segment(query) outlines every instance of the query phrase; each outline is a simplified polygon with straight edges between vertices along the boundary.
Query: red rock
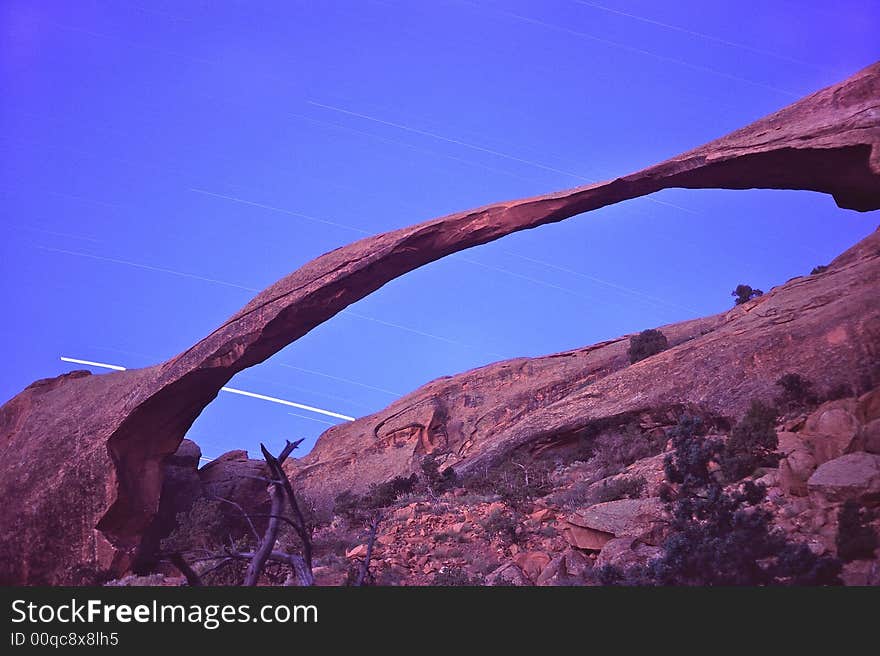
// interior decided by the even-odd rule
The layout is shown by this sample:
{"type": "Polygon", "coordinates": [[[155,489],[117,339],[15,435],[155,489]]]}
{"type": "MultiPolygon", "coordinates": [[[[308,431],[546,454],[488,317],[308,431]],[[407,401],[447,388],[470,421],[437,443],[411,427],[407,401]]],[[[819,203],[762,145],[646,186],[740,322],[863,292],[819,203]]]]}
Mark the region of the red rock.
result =
{"type": "Polygon", "coordinates": [[[502,565],[497,569],[490,573],[486,578],[488,585],[495,586],[528,586],[532,584],[515,563],[508,563],[502,565]]]}
{"type": "Polygon", "coordinates": [[[859,452],[845,455],[820,465],[807,483],[811,497],[815,495],[819,502],[841,502],[849,500],[855,500],[865,504],[880,504],[880,455],[859,452]]]}
{"type": "Polygon", "coordinates": [[[199,470],[198,475],[206,497],[227,499],[239,504],[249,515],[255,515],[266,511],[265,507],[268,502],[267,484],[258,478],[266,478],[268,474],[264,460],[249,459],[246,451],[237,450],[225,453],[207,464],[199,470]]]}
{"type": "Polygon", "coordinates": [[[875,419],[864,426],[863,429],[862,435],[865,451],[875,454],[880,454],[880,419],[875,419]]]}
{"type": "MultiPolygon", "coordinates": [[[[330,503],[339,490],[351,486],[364,490],[373,479],[371,472],[380,471],[385,475],[408,475],[417,470],[420,450],[415,442],[404,448],[382,446],[394,432],[419,420],[415,413],[426,406],[443,409],[445,448],[458,460],[452,464],[459,473],[482,470],[515,449],[544,449],[564,445],[586,428],[643,411],[665,415],[682,406],[696,408],[705,414],[736,418],[742,416],[752,398],[771,398],[779,392],[776,383],[782,372],[795,369],[808,378],[830,386],[843,382],[856,388],[872,364],[863,355],[875,349],[880,328],[880,306],[874,301],[880,281],[880,230],[835,259],[829,270],[834,275],[796,279],[765,293],[751,312],[739,307],[718,316],[661,327],[673,348],[631,366],[627,357],[628,340],[624,338],[547,357],[502,362],[431,382],[377,413],[333,428],[322,435],[312,453],[296,463],[297,484],[312,498],[330,503]],[[847,338],[829,340],[829,325],[847,338]],[[388,472],[389,457],[400,469],[388,472]],[[536,390],[544,390],[544,401],[536,401],[536,390]]],[[[824,458],[860,446],[857,438],[842,433],[812,436],[824,458]]],[[[661,455],[643,475],[649,480],[649,492],[656,493],[663,476],[661,455]]],[[[821,427],[837,431],[830,419],[847,417],[833,412],[821,427]]]]}
{"type": "Polygon", "coordinates": [[[606,534],[612,537],[642,537],[651,532],[654,526],[662,517],[663,505],[656,497],[646,499],[624,499],[597,504],[573,514],[567,518],[568,524],[606,534]]]}
{"type": "Polygon", "coordinates": [[[539,586],[548,585],[553,585],[558,578],[560,570],[564,563],[564,555],[558,555],[551,560],[541,571],[535,580],[535,584],[539,586]]]}
{"type": "Polygon", "coordinates": [[[564,561],[562,566],[567,576],[577,579],[582,579],[587,571],[593,566],[593,562],[580,552],[569,548],[563,555],[564,561]]]}
{"type": "Polygon", "coordinates": [[[612,566],[624,569],[638,565],[644,565],[659,555],[661,551],[659,547],[645,544],[631,538],[615,538],[606,543],[598,555],[595,566],[612,566]]]}
{"type": "Polygon", "coordinates": [[[346,558],[353,559],[361,559],[365,558],[367,553],[368,547],[366,544],[360,544],[349,550],[346,550],[346,558]]]}
{"type": "MultiPolygon", "coordinates": [[[[469,210],[365,239],[323,255],[266,289],[215,331],[179,355],[153,367],[94,376],[77,373],[35,383],[0,408],[0,445],[7,456],[0,463],[0,498],[19,500],[0,509],[0,583],[79,583],[125,572],[158,510],[165,458],[173,454],[196,417],[236,373],[260,362],[392,279],[446,255],[511,234],[670,187],[807,189],[832,194],[839,206],[865,211],[880,208],[880,170],[877,153],[880,135],[876,106],[880,64],[874,64],[836,86],[829,87],[725,137],[631,175],[567,191],[469,210]]],[[[448,435],[469,418],[446,419],[446,412],[457,408],[441,395],[436,402],[413,404],[412,394],[400,407],[399,421],[373,417],[374,432],[341,429],[307,460],[291,465],[318,497],[385,479],[412,468],[413,457],[440,449],[473,459],[479,453],[490,461],[497,450],[535,439],[542,424],[546,432],[578,424],[571,415],[551,408],[559,402],[584,407],[584,387],[600,406],[587,421],[612,410],[615,397],[619,406],[634,406],[633,395],[621,395],[638,372],[647,381],[659,366],[667,382],[642,407],[683,396],[669,387],[675,378],[690,385],[704,376],[681,377],[675,361],[696,357],[697,344],[681,344],[681,338],[709,329],[713,334],[701,338],[706,371],[717,371],[720,364],[741,360],[739,401],[767,387],[766,376],[784,361],[796,365],[816,355],[780,347],[765,362],[752,356],[763,351],[729,353],[731,331],[765,326],[762,348],[786,335],[799,348],[805,334],[815,336],[815,320],[829,318],[815,308],[858,304],[860,324],[854,324],[846,312],[825,309],[843,320],[827,338],[820,358],[834,384],[854,376],[853,356],[876,317],[858,288],[848,288],[847,259],[837,261],[830,274],[814,277],[794,305],[772,296],[722,316],[670,328],[673,349],[635,365],[630,375],[604,376],[597,386],[584,386],[584,381],[619,368],[626,346],[622,339],[582,351],[571,367],[579,374],[550,386],[537,402],[550,413],[524,413],[516,430],[503,426],[494,442],[477,433],[473,442],[448,435]],[[370,448],[341,446],[349,435],[369,436],[370,448]],[[823,285],[849,294],[822,295],[823,285]],[[810,316],[792,325],[799,313],[810,316]],[[603,345],[602,354],[586,356],[603,345]]],[[[552,362],[513,361],[502,366],[513,385],[501,385],[490,406],[506,395],[521,407],[525,391],[533,406],[537,397],[523,379],[539,371],[568,369],[564,355],[552,362]]],[[[705,376],[711,381],[693,386],[711,408],[730,387],[724,376],[705,376]]],[[[504,416],[488,412],[481,422],[488,427],[504,416]]],[[[461,394],[476,406],[476,393],[461,394]]],[[[858,250],[846,256],[859,260],[858,250]]]]}
{"type": "Polygon", "coordinates": [[[812,453],[819,465],[847,453],[862,449],[859,437],[860,425],[856,415],[856,399],[842,399],[823,404],[807,418],[804,428],[799,434],[800,438],[810,445],[812,453]]]}
{"type": "Polygon", "coordinates": [[[550,509],[546,508],[542,508],[530,514],[529,517],[533,520],[537,522],[546,522],[555,519],[556,515],[554,511],[550,509]]]}
{"type": "Polygon", "coordinates": [[[579,549],[597,551],[602,549],[606,543],[614,538],[614,534],[604,531],[600,531],[572,524],[567,524],[561,529],[561,533],[570,545],[579,549]]]}
{"type": "Polygon", "coordinates": [[[856,414],[861,423],[866,424],[876,420],[880,420],[880,387],[860,396],[857,403],[856,414]]]}
{"type": "Polygon", "coordinates": [[[807,482],[817,467],[816,458],[804,447],[790,451],[787,457],[781,460],[779,466],[779,478],[780,486],[784,494],[796,496],[807,496],[807,482]]]}
{"type": "Polygon", "coordinates": [[[513,562],[520,568],[527,578],[534,582],[536,582],[543,569],[550,563],[551,559],[546,553],[538,551],[526,551],[516,555],[513,562]]]}

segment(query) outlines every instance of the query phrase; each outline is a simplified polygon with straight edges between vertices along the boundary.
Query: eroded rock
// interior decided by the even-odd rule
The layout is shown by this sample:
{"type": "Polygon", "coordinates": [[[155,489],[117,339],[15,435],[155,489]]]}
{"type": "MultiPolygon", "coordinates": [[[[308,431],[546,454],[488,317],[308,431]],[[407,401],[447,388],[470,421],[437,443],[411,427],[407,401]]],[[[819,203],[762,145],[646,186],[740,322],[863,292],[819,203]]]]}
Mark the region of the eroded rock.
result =
{"type": "MultiPolygon", "coordinates": [[[[158,511],[165,463],[197,416],[235,374],[262,361],[392,279],[449,254],[523,230],[668,188],[771,188],[812,190],[832,194],[840,206],[864,211],[880,208],[880,121],[877,113],[880,65],[873,65],[839,84],[823,90],[727,136],[631,175],[571,190],[465,211],[358,241],[321,256],[265,290],[209,336],[168,361],[152,367],[93,376],[77,373],[34,384],[0,408],[0,497],[19,501],[0,508],[0,584],[77,583],[125,573],[158,511]]],[[[852,366],[854,349],[877,324],[872,314],[853,324],[840,304],[839,292],[850,283],[846,272],[862,257],[856,249],[832,266],[831,273],[797,283],[812,288],[794,304],[768,298],[720,317],[679,325],[682,333],[714,331],[702,344],[706,354],[703,375],[735,360],[725,349],[733,324],[743,332],[760,326],[775,345],[782,336],[771,329],[782,324],[796,345],[817,334],[816,318],[840,314],[842,320],[812,356],[843,382],[862,373],[852,366]]],[[[578,427],[558,406],[579,402],[585,380],[605,376],[588,394],[604,403],[601,413],[613,412],[613,399],[635,383],[634,375],[611,375],[625,355],[625,340],[618,340],[594,358],[574,358],[573,367],[581,372],[571,384],[556,383],[540,393],[521,379],[535,369],[554,370],[561,362],[516,360],[506,365],[522,396],[518,427],[494,443],[459,441],[453,448],[462,456],[493,458],[495,451],[578,427]]],[[[388,458],[388,449],[369,460],[357,444],[327,469],[327,448],[302,465],[300,472],[313,488],[331,472],[340,489],[360,487],[367,476],[374,480],[399,473],[407,458],[388,458]],[[351,466],[356,455],[361,473],[351,466]]],[[[435,448],[464,417],[443,418],[430,409],[420,414],[423,430],[381,433],[393,443],[403,442],[405,455],[435,448]]],[[[743,395],[765,387],[765,376],[789,358],[810,359],[782,347],[763,360],[737,353],[755,379],[743,377],[743,395]]],[[[668,381],[683,373],[674,363],[688,358],[694,347],[674,338],[677,347],[632,367],[647,381],[660,365],[668,381]]],[[[716,404],[726,382],[720,378],[693,391],[716,404]]],[[[469,426],[474,434],[501,417],[488,412],[469,426]]],[[[467,390],[475,406],[486,388],[467,390]]],[[[454,409],[441,403],[442,413],[454,409]]],[[[674,398],[675,390],[660,390],[674,398]]]]}

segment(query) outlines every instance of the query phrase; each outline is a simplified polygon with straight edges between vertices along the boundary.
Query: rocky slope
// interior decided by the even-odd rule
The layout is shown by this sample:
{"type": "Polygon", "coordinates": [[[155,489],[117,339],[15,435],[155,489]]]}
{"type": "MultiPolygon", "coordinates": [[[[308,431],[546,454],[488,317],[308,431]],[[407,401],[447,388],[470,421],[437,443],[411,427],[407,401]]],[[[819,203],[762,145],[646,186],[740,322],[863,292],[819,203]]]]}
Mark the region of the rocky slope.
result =
{"type": "MultiPolygon", "coordinates": [[[[493,475],[485,486],[477,479],[463,479],[442,494],[419,488],[380,509],[381,519],[370,561],[370,583],[378,585],[512,585],[516,586],[597,585],[601,566],[623,567],[644,564],[661,554],[670,530],[669,508],[657,497],[666,482],[663,462],[670,449],[665,432],[670,426],[641,427],[633,425],[607,429],[599,449],[589,454],[544,453],[538,459],[521,459],[531,473],[544,476],[543,484],[520,494],[521,478],[493,475]],[[651,441],[658,453],[641,457],[626,445],[654,433],[662,437],[651,441]]],[[[781,459],[777,466],[759,468],[746,478],[766,486],[768,494],[760,507],[769,513],[771,525],[790,541],[806,545],[814,555],[843,556],[842,581],[849,585],[880,585],[880,548],[854,557],[839,553],[840,511],[844,501],[854,501],[868,508],[880,508],[880,392],[879,388],[858,397],[849,397],[790,409],[776,427],[781,459]]],[[[346,585],[361,566],[368,550],[368,534],[362,518],[344,513],[323,516],[314,534],[316,582],[320,585],[346,585]]],[[[124,578],[116,585],[184,585],[184,580],[172,567],[162,566],[149,576],[124,578]]],[[[224,495],[244,503],[255,501],[254,491],[222,489],[224,495]]],[[[875,512],[869,528],[880,536],[880,513],[875,512]]],[[[276,585],[284,578],[270,571],[263,582],[276,585]]],[[[725,430],[704,437],[725,439],[725,430]]],[[[228,459],[243,466],[239,455],[228,459]]],[[[218,492],[205,487],[205,495],[218,492]]],[[[496,472],[506,466],[496,462],[496,472]]]]}
{"type": "Polygon", "coordinates": [[[491,463],[508,453],[522,448],[531,452],[564,447],[588,430],[637,422],[646,428],[664,424],[676,411],[687,407],[703,415],[729,419],[741,416],[752,398],[773,398],[780,375],[793,372],[825,386],[865,390],[880,382],[880,229],[835,259],[823,273],[796,278],[749,302],[717,316],[661,327],[671,346],[668,350],[632,365],[628,362],[628,337],[550,356],[502,362],[427,384],[379,413],[331,428],[323,434],[310,454],[289,466],[304,494],[327,505],[342,489],[364,490],[370,483],[417,471],[421,457],[429,453],[442,454],[445,464],[463,472],[491,463]]]}
{"type": "MultiPolygon", "coordinates": [[[[104,574],[127,571],[159,509],[164,461],[175,452],[191,423],[234,374],[265,359],[349,305],[398,276],[451,253],[510,234],[666,188],[775,188],[812,190],[832,194],[840,206],[863,211],[880,208],[880,64],[875,64],[837,85],[821,91],[714,142],[628,176],[567,191],[469,210],[359,241],[321,256],[267,289],[213,333],[183,353],[157,366],[97,376],[76,373],[33,384],[0,409],[0,496],[19,501],[0,508],[0,583],[84,583],[104,574]]],[[[549,431],[567,427],[558,420],[559,409],[551,403],[540,413],[529,414],[504,448],[539,432],[537,426],[546,421],[549,431]]],[[[607,376],[596,390],[619,395],[625,387],[614,388],[615,376],[607,376]]],[[[764,312],[786,311],[771,305],[764,312]]],[[[707,402],[712,403],[712,391],[706,388],[707,402]]],[[[828,336],[829,349],[838,337],[828,336]]]]}

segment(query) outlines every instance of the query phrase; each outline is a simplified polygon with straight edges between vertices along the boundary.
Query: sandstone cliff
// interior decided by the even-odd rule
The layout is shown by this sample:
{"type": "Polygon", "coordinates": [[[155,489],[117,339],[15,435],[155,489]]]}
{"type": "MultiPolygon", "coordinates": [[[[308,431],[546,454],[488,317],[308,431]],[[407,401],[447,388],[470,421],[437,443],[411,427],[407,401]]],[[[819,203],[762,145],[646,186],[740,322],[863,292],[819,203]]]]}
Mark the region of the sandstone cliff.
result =
{"type": "Polygon", "coordinates": [[[532,451],[561,446],[592,426],[623,425],[635,419],[645,426],[663,424],[668,412],[687,407],[704,415],[732,419],[741,416],[752,398],[772,399],[777,392],[776,382],[784,373],[797,373],[828,388],[841,387],[865,391],[880,382],[880,229],[835,259],[824,273],[796,278],[749,302],[720,315],[662,327],[671,345],[668,350],[632,365],[627,357],[628,337],[545,357],[506,361],[431,382],[378,413],[326,430],[310,454],[289,466],[302,490],[310,497],[327,504],[340,490],[363,490],[371,483],[418,470],[421,455],[437,452],[458,471],[466,471],[522,447],[532,451]]]}

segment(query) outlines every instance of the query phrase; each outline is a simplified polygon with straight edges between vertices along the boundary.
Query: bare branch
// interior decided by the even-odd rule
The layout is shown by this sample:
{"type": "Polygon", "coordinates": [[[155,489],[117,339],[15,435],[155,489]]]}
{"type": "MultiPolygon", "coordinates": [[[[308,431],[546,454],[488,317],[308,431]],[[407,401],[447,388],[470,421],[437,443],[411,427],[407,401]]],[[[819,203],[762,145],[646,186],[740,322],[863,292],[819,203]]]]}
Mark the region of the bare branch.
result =
{"type": "Polygon", "coordinates": [[[273,476],[281,480],[281,486],[293,511],[296,521],[293,525],[303,545],[303,556],[306,567],[311,571],[312,565],[312,548],[311,539],[304,516],[301,511],[291,484],[287,475],[282,466],[283,460],[303,441],[302,439],[292,443],[288,441],[286,447],[281,453],[281,457],[277,459],[261,443],[261,450],[273,476]]]}
{"type": "Polygon", "coordinates": [[[173,553],[169,555],[169,559],[184,576],[191,587],[200,587],[203,585],[200,577],[184,558],[180,553],[173,553]]]}
{"type": "Polygon", "coordinates": [[[355,586],[362,586],[368,573],[376,536],[378,526],[381,520],[381,514],[376,513],[373,517],[372,516],[366,554],[355,582],[355,586]]]}
{"type": "MultiPolygon", "coordinates": [[[[267,560],[277,540],[279,529],[279,522],[276,516],[269,520],[264,534],[248,566],[243,584],[245,586],[256,586],[267,560]]],[[[280,515],[283,496],[277,485],[272,485],[269,492],[271,503],[271,515],[280,515]]]]}
{"type": "Polygon", "coordinates": [[[201,577],[204,577],[210,574],[224,566],[232,562],[235,560],[229,557],[225,557],[217,564],[209,568],[202,572],[201,577]]]}

